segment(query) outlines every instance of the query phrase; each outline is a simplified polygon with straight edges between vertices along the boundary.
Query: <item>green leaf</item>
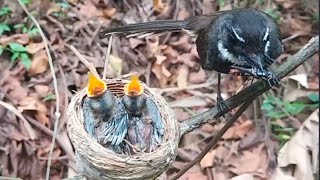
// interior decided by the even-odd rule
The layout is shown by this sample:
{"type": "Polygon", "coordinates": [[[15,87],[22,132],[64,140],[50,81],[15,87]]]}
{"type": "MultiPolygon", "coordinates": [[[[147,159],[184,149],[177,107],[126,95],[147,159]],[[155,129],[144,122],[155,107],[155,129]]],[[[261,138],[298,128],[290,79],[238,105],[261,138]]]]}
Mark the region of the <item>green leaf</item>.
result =
{"type": "Polygon", "coordinates": [[[295,103],[285,102],[284,103],[284,109],[289,113],[294,115],[297,114],[301,113],[306,106],[306,104],[294,102],[295,103]]]}
{"type": "Polygon", "coordinates": [[[19,52],[15,52],[11,55],[10,59],[12,63],[13,62],[18,58],[20,53],[19,52]]]}
{"type": "Polygon", "coordinates": [[[1,8],[0,9],[0,16],[6,15],[11,13],[11,11],[9,7],[5,6],[1,8]]]}
{"type": "Polygon", "coordinates": [[[25,33],[29,30],[28,29],[27,27],[23,27],[22,30],[23,33],[25,33]]]}
{"type": "Polygon", "coordinates": [[[0,57],[2,55],[3,51],[4,51],[3,46],[0,45],[0,57]]]}
{"type": "Polygon", "coordinates": [[[261,107],[262,110],[270,111],[274,109],[274,106],[270,103],[266,103],[264,101],[261,107]]]}
{"type": "Polygon", "coordinates": [[[267,111],[267,116],[274,119],[280,119],[287,116],[284,112],[280,111],[269,111],[268,113],[267,111]]]}
{"type": "Polygon", "coordinates": [[[6,24],[4,24],[0,23],[0,35],[2,35],[4,31],[10,31],[10,27],[6,24]]]}
{"type": "Polygon", "coordinates": [[[319,102],[319,94],[312,93],[308,95],[308,98],[313,102],[319,102]]]}
{"type": "Polygon", "coordinates": [[[56,4],[61,7],[66,8],[66,9],[70,7],[70,4],[66,2],[57,2],[56,4]]]}
{"type": "Polygon", "coordinates": [[[26,67],[27,70],[29,70],[31,66],[31,61],[27,53],[20,53],[20,56],[22,64],[26,67]]]}
{"type": "Polygon", "coordinates": [[[13,27],[16,29],[21,28],[25,26],[24,24],[15,24],[13,27]]]}
{"type": "Polygon", "coordinates": [[[38,30],[37,28],[32,28],[32,29],[28,31],[29,38],[30,37],[34,37],[36,34],[37,36],[38,30]]]}
{"type": "Polygon", "coordinates": [[[51,100],[57,99],[56,98],[55,94],[50,94],[48,95],[43,98],[44,103],[45,102],[51,100]]]}
{"type": "Polygon", "coordinates": [[[22,3],[26,5],[30,3],[30,0],[21,0],[22,3]]]}
{"type": "Polygon", "coordinates": [[[279,134],[278,137],[282,140],[288,140],[292,137],[291,136],[284,134],[279,134]]]}
{"type": "Polygon", "coordinates": [[[27,51],[26,47],[25,47],[22,45],[18,43],[10,43],[9,45],[10,49],[14,52],[26,52],[27,51]]]}

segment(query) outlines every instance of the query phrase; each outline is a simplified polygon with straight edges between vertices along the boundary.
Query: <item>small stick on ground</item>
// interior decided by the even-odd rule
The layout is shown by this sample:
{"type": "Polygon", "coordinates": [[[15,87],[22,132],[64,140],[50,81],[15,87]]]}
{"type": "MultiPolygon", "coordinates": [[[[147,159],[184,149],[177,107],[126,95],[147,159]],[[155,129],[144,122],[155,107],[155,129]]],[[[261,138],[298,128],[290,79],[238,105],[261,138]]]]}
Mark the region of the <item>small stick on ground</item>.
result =
{"type": "Polygon", "coordinates": [[[71,45],[66,47],[69,47],[80,60],[89,70],[93,75],[100,78],[100,77],[96,69],[93,65],[93,64],[86,60],[74,46],[71,45]]]}
{"type": "Polygon", "coordinates": [[[53,134],[52,139],[50,150],[48,156],[47,168],[46,175],[46,180],[49,180],[50,176],[50,174],[51,160],[57,134],[57,132],[59,121],[61,114],[59,109],[60,99],[59,94],[57,81],[54,68],[52,59],[49,48],[49,43],[40,26],[40,25],[30,12],[28,10],[24,4],[21,0],[17,0],[20,5],[29,18],[30,18],[37,28],[40,34],[45,45],[45,47],[46,53],[48,57],[48,61],[52,77],[54,89],[56,97],[55,107],[56,105],[55,113],[55,117],[54,130],[53,134]]]}
{"type": "Polygon", "coordinates": [[[111,51],[112,44],[113,34],[112,34],[109,39],[107,53],[105,59],[105,64],[103,74],[102,80],[103,78],[103,80],[107,78],[106,77],[108,66],[109,58],[111,51]]]}

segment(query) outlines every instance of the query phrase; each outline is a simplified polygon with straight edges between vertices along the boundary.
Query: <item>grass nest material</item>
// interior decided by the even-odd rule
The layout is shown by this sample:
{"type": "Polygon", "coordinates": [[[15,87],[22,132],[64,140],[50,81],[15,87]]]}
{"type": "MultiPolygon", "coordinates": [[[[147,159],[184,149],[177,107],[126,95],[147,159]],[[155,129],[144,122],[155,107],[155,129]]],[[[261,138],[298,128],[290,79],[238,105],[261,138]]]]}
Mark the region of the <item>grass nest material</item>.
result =
{"type": "MultiPolygon", "coordinates": [[[[142,84],[145,89],[144,93],[152,99],[157,104],[165,126],[165,130],[162,142],[159,147],[152,152],[148,153],[142,153],[128,156],[122,154],[118,154],[104,147],[100,144],[87,133],[84,128],[84,121],[82,107],[83,98],[86,97],[86,91],[84,89],[75,94],[70,103],[67,110],[66,115],[68,125],[67,128],[70,139],[74,146],[76,154],[76,161],[78,173],[92,179],[154,179],[167,169],[169,165],[173,162],[175,158],[180,136],[179,131],[179,125],[175,118],[174,111],[169,106],[162,96],[150,89],[144,84],[142,84]]],[[[115,79],[106,81],[109,90],[119,97],[123,97],[123,85],[129,81],[123,80],[116,80],[115,79]]]]}

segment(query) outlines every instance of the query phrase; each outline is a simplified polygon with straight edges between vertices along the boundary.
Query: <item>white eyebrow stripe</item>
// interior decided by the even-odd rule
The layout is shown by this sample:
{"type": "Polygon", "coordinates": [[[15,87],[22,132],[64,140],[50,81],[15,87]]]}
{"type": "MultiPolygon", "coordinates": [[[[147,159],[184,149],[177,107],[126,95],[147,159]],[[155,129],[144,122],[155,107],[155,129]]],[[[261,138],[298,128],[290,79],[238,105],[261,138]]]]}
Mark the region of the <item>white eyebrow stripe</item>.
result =
{"type": "Polygon", "coordinates": [[[267,53],[269,49],[270,43],[271,42],[267,41],[265,47],[265,53],[267,53]]]}
{"type": "Polygon", "coordinates": [[[267,40],[269,33],[269,28],[267,26],[267,29],[263,39],[265,42],[267,40]]]}
{"type": "Polygon", "coordinates": [[[237,34],[234,28],[232,27],[233,32],[238,40],[242,42],[245,42],[245,40],[237,34]]]}

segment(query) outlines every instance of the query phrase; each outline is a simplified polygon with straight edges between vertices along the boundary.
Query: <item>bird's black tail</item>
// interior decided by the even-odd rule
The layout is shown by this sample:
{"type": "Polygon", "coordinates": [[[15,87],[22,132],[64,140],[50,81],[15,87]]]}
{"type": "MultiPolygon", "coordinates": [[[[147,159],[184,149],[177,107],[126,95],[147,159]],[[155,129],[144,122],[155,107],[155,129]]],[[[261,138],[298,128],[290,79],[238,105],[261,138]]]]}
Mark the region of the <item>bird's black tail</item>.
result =
{"type": "Polygon", "coordinates": [[[143,32],[152,32],[171,31],[180,30],[184,28],[186,28],[186,26],[188,22],[184,20],[159,20],[157,21],[145,22],[143,23],[129,24],[122,27],[107,29],[102,31],[101,34],[103,36],[114,33],[124,33],[129,34],[143,32]]]}

